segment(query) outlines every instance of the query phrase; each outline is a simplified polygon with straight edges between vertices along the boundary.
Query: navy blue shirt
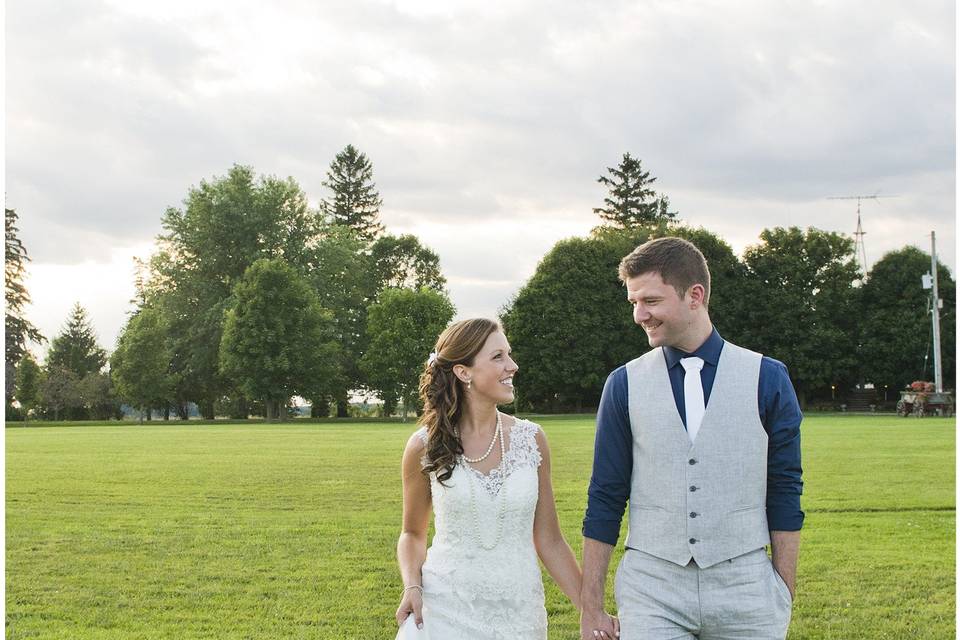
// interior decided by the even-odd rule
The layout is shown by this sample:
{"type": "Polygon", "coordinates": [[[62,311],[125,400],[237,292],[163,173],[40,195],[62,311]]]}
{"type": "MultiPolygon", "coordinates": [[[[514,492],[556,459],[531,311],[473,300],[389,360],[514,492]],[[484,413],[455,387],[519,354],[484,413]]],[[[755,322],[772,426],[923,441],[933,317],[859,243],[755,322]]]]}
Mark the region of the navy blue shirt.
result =
{"type": "MultiPolygon", "coordinates": [[[[583,535],[612,545],[616,544],[631,487],[633,440],[629,417],[627,372],[625,365],[613,371],[606,380],[598,410],[593,471],[588,491],[588,503],[583,525],[583,535]]],[[[802,527],[804,515],[800,508],[800,495],[802,491],[802,475],[800,451],[800,426],[802,415],[786,366],[777,360],[764,356],[760,364],[758,391],[758,405],[759,417],[768,436],[768,464],[766,510],[770,530],[795,531],[802,527]]],[[[705,360],[701,375],[705,404],[708,403],[724,341],[715,328],[709,338],[691,355],[671,347],[663,348],[673,394],[680,417],[686,427],[685,404],[683,381],[685,373],[680,358],[695,356],[705,360]]]]}

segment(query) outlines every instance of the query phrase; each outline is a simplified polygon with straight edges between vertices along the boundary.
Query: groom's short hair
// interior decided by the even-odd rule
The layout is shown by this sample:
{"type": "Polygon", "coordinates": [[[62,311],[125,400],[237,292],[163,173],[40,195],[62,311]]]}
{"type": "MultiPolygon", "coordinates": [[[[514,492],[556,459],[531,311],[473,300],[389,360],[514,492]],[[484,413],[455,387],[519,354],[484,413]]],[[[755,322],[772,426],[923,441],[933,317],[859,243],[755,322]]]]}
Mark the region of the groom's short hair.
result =
{"type": "Polygon", "coordinates": [[[681,299],[693,284],[702,284],[705,290],[704,305],[708,305],[711,288],[711,279],[706,260],[701,251],[693,243],[678,237],[664,237],[651,240],[639,246],[621,260],[619,267],[619,277],[622,281],[652,272],[659,273],[664,283],[674,287],[681,299]]]}

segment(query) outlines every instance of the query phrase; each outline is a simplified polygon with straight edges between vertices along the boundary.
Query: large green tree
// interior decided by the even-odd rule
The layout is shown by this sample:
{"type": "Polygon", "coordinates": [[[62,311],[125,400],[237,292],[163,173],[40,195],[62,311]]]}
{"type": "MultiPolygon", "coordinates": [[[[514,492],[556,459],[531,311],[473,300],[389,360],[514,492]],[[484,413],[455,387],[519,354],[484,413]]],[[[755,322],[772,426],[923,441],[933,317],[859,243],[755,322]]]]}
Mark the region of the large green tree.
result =
{"type": "Polygon", "coordinates": [[[625,153],[617,167],[607,167],[607,174],[599,177],[596,181],[608,188],[608,194],[604,199],[604,206],[593,209],[604,221],[622,228],[656,225],[671,221],[676,217],[676,212],[669,212],[669,201],[665,196],[659,195],[650,186],[658,179],[650,176],[650,172],[643,169],[641,160],[632,157],[629,153],[625,153]]]}
{"type": "Polygon", "coordinates": [[[707,259],[712,273],[713,287],[709,306],[712,319],[726,339],[736,340],[739,336],[733,316],[733,298],[742,275],[738,262],[729,245],[705,230],[660,224],[657,228],[600,228],[589,238],[577,238],[561,241],[541,260],[534,274],[504,309],[501,316],[520,368],[516,382],[519,407],[523,410],[532,408],[554,412],[585,409],[596,406],[606,377],[611,370],[648,351],[649,345],[643,330],[634,324],[624,285],[618,278],[618,267],[622,258],[640,244],[652,238],[673,235],[687,238],[699,247],[707,259]]]}
{"type": "Polygon", "coordinates": [[[121,417],[120,405],[109,371],[88,372],[78,383],[79,403],[85,418],[97,420],[104,420],[121,417]]]}
{"type": "Polygon", "coordinates": [[[43,370],[28,351],[21,359],[17,368],[15,396],[21,407],[24,420],[29,420],[30,412],[38,407],[42,400],[41,389],[44,379],[43,370]]]}
{"type": "Polygon", "coordinates": [[[351,389],[360,388],[362,376],[357,363],[365,345],[365,325],[370,283],[370,271],[366,245],[351,228],[340,225],[328,225],[313,249],[312,267],[308,276],[322,307],[332,312],[336,338],[340,348],[338,352],[339,363],[338,372],[323,384],[329,395],[325,396],[317,391],[310,396],[314,401],[310,410],[313,417],[323,417],[328,415],[331,402],[336,404],[339,415],[346,416],[351,389]]]}
{"type": "Polygon", "coordinates": [[[281,419],[286,419],[285,404],[294,395],[307,396],[323,392],[324,381],[335,377],[338,364],[338,351],[332,314],[321,307],[316,295],[306,280],[292,267],[280,259],[261,259],[252,264],[234,289],[234,303],[226,315],[220,351],[221,370],[247,397],[264,399],[269,421],[279,413],[281,419]]]}
{"type": "Polygon", "coordinates": [[[336,155],[327,172],[327,177],[322,184],[330,190],[331,195],[322,201],[321,208],[333,223],[350,227],[366,242],[372,242],[384,230],[379,218],[379,212],[382,202],[373,179],[373,167],[367,156],[352,145],[348,145],[336,155]]]}
{"type": "Polygon", "coordinates": [[[60,366],[46,368],[44,374],[40,391],[43,408],[48,416],[52,415],[53,420],[59,420],[66,411],[75,409],[82,405],[80,382],[80,378],[72,371],[60,366]]]}
{"type": "Polygon", "coordinates": [[[110,359],[111,375],[118,395],[123,401],[140,410],[140,420],[154,408],[165,409],[175,403],[175,377],[170,371],[172,359],[168,343],[168,333],[163,316],[159,310],[148,306],[140,309],[130,318],[118,338],[116,348],[110,359]]]}
{"type": "Polygon", "coordinates": [[[377,302],[369,308],[367,323],[368,347],[359,364],[366,374],[370,388],[374,389],[388,406],[396,398],[404,401],[404,417],[409,409],[415,406],[420,374],[437,337],[449,323],[454,314],[454,307],[445,294],[427,287],[416,289],[392,288],[382,292],[377,302]]]}
{"type": "Polygon", "coordinates": [[[242,277],[246,269],[258,259],[281,257],[304,273],[309,269],[320,230],[320,217],[309,209],[306,196],[294,180],[257,176],[249,166],[233,166],[225,176],[202,182],[189,190],[182,209],[168,208],[162,222],[165,232],[159,239],[162,250],[151,259],[151,274],[141,298],[163,309],[166,317],[173,372],[177,381],[176,396],[181,407],[189,400],[197,403],[204,418],[213,418],[214,401],[236,390],[219,374],[219,352],[224,317],[233,287],[242,277]]]}
{"type": "MultiPolygon", "coordinates": [[[[379,236],[376,240],[360,226],[332,215],[326,217],[308,208],[305,195],[292,180],[256,177],[249,167],[236,166],[226,175],[191,189],[182,209],[168,209],[163,222],[166,233],[159,238],[161,249],[151,260],[148,277],[138,276],[137,303],[161,309],[165,320],[177,405],[185,408],[187,401],[197,402],[204,417],[213,417],[215,403],[236,408],[237,415],[246,415],[249,406],[241,390],[220,373],[219,357],[224,315],[231,304],[231,290],[249,265],[258,259],[281,257],[308,280],[324,308],[334,311],[334,333],[341,346],[337,371],[324,378],[322,398],[320,388],[311,392],[315,398],[314,410],[318,416],[335,400],[338,415],[346,415],[349,393],[365,386],[358,362],[366,347],[366,310],[383,288],[397,284],[443,288],[444,283],[437,256],[411,236],[379,236]]],[[[355,149],[341,160],[362,163],[355,149]]]]}
{"type": "Polygon", "coordinates": [[[215,178],[189,190],[183,209],[169,208],[163,218],[162,224],[167,233],[160,238],[173,254],[173,266],[194,271],[224,287],[227,291],[253,261],[260,258],[282,257],[293,265],[300,265],[308,258],[310,245],[318,234],[320,220],[308,207],[306,195],[292,178],[282,179],[271,176],[256,176],[250,166],[234,165],[225,176],[215,178]]]}
{"type": "Polygon", "coordinates": [[[369,295],[371,299],[377,298],[380,292],[389,288],[405,288],[416,289],[426,287],[442,293],[445,289],[446,280],[441,271],[438,256],[434,251],[422,244],[416,236],[408,234],[397,236],[387,234],[380,237],[372,244],[368,255],[370,280],[369,295]]]}
{"type": "Polygon", "coordinates": [[[23,282],[27,263],[29,259],[26,250],[18,235],[17,214],[13,209],[5,208],[5,392],[6,404],[9,404],[14,387],[16,367],[27,352],[27,343],[31,341],[39,343],[45,340],[37,328],[27,320],[24,314],[24,308],[30,301],[29,294],[23,282]]]}
{"type": "Polygon", "coordinates": [[[857,293],[855,283],[860,277],[854,258],[854,247],[851,239],[840,234],[816,229],[778,228],[762,230],[759,244],[747,248],[743,257],[746,272],[737,317],[741,324],[743,345],[784,362],[788,367],[802,407],[811,392],[827,390],[833,385],[842,390],[855,382],[857,367],[857,293]]]}
{"type": "Polygon", "coordinates": [[[630,317],[625,294],[617,277],[617,266],[628,245],[621,238],[608,236],[604,239],[574,238],[559,242],[544,256],[533,275],[503,311],[502,320],[520,369],[516,378],[518,410],[534,408],[553,412],[577,410],[596,404],[606,373],[627,359],[624,350],[631,350],[638,355],[646,350],[640,331],[628,332],[630,317]]]}
{"type": "MultiPolygon", "coordinates": [[[[931,272],[931,256],[915,247],[908,247],[888,253],[873,266],[862,289],[862,301],[857,312],[861,333],[861,373],[864,381],[873,383],[882,395],[885,386],[890,398],[907,384],[918,379],[933,380],[931,291],[921,288],[922,275],[931,272]]],[[[938,286],[943,305],[941,311],[941,353],[945,388],[955,388],[956,354],[953,347],[956,337],[956,313],[955,282],[946,266],[938,264],[938,286]]]]}
{"type": "MultiPolygon", "coordinates": [[[[350,392],[367,386],[359,361],[367,347],[366,321],[368,308],[385,289],[402,287],[416,289],[424,286],[445,294],[446,281],[441,272],[438,255],[411,235],[394,236],[386,233],[369,245],[352,229],[343,225],[330,225],[324,229],[323,236],[314,247],[311,278],[324,307],[333,310],[341,349],[341,361],[340,382],[331,399],[336,402],[337,416],[346,416],[350,392]]],[[[326,402],[318,402],[314,407],[314,415],[325,414],[326,402]]]]}

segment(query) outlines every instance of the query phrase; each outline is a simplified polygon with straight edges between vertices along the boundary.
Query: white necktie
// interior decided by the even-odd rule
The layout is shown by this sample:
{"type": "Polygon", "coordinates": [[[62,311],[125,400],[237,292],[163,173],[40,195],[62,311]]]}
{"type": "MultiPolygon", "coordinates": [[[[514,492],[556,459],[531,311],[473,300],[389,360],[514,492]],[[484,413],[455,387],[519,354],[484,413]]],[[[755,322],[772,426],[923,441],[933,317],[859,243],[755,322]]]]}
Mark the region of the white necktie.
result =
{"type": "Polygon", "coordinates": [[[686,422],[688,437],[693,442],[699,429],[705,412],[705,405],[700,372],[705,361],[698,357],[689,357],[679,360],[685,371],[684,382],[684,387],[686,422]]]}

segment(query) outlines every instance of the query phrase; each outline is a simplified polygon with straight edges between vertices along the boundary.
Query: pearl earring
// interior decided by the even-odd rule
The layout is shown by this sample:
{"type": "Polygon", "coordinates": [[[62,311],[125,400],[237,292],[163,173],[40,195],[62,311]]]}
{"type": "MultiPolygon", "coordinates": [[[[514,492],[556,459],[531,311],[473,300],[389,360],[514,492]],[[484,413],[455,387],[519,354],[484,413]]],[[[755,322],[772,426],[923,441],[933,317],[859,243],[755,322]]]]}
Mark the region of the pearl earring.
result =
{"type": "Polygon", "coordinates": [[[471,390],[472,386],[472,379],[471,379],[467,381],[467,389],[470,390],[471,390]]]}

